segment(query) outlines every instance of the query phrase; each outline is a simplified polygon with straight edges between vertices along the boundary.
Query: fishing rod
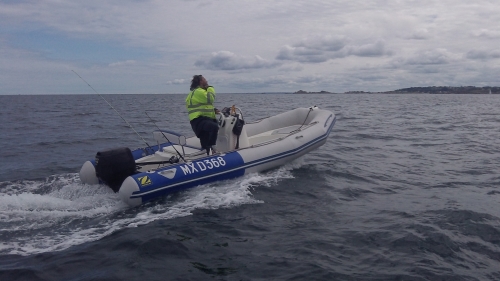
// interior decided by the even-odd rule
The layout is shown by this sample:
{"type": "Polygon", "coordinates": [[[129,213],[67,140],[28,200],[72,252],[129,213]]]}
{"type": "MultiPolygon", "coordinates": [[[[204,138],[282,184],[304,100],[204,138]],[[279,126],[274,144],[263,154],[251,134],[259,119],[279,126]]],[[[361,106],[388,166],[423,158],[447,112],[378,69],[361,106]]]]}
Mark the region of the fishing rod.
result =
{"type": "Polygon", "coordinates": [[[186,162],[186,161],[182,155],[180,153],[175,147],[174,145],[167,137],[163,132],[158,126],[152,118],[148,115],[147,111],[145,111],[145,113],[151,121],[160,132],[167,141],[172,144],[171,146],[176,152],[183,161],[186,162]]]}
{"type": "Polygon", "coordinates": [[[116,109],[100,94],[84,79],[76,72],[74,70],[70,70],[73,72],[81,79],[97,94],[116,112],[121,118],[139,137],[147,146],[149,148],[151,147],[145,140],[132,126],[116,109]]]}

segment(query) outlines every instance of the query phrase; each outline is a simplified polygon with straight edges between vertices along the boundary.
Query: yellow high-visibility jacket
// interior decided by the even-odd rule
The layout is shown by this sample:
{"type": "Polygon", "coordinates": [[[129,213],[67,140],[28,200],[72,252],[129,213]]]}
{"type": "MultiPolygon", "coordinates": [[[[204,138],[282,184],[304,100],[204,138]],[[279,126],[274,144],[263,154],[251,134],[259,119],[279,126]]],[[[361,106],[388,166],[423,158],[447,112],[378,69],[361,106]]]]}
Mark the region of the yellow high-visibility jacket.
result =
{"type": "Polygon", "coordinates": [[[215,113],[213,104],[215,100],[215,91],[213,87],[209,86],[206,90],[200,87],[199,87],[194,90],[190,92],[186,99],[186,106],[189,116],[190,121],[198,117],[203,116],[215,119],[215,113]]]}

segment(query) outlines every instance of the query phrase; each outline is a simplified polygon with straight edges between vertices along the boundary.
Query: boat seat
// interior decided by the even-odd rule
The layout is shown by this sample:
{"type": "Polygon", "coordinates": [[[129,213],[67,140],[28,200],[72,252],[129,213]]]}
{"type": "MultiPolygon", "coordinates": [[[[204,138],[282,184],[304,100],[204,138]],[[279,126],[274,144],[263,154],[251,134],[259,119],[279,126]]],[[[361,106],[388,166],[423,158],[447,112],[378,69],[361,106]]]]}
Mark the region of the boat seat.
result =
{"type": "Polygon", "coordinates": [[[289,135],[292,132],[296,130],[302,126],[300,125],[294,125],[286,127],[283,128],[275,129],[268,131],[252,136],[248,138],[249,140],[250,145],[253,145],[270,141],[289,135]]]}
{"type": "Polygon", "coordinates": [[[277,139],[284,136],[280,135],[266,135],[264,136],[257,136],[249,138],[249,141],[250,145],[255,145],[257,144],[266,142],[277,139]]]}
{"type": "Polygon", "coordinates": [[[171,153],[173,154],[177,154],[177,151],[176,153],[175,149],[182,154],[184,153],[187,154],[191,154],[196,153],[200,151],[200,149],[195,148],[186,146],[175,145],[171,146],[163,147],[163,152],[171,153]]]}
{"type": "Polygon", "coordinates": [[[272,131],[271,135],[280,134],[289,134],[294,131],[300,128],[303,125],[294,125],[290,126],[278,129],[272,131]]]}

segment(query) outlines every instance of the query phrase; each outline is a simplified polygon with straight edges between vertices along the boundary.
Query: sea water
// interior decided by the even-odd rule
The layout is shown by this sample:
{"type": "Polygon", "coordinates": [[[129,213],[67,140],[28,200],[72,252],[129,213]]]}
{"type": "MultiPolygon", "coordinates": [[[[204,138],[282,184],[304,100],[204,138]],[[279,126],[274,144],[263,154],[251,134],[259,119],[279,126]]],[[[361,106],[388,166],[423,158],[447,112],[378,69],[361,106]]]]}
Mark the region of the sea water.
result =
{"type": "Polygon", "coordinates": [[[336,112],[337,122],[324,146],[286,165],[270,171],[205,185],[171,195],[135,208],[128,208],[110,189],[103,186],[82,184],[78,177],[79,168],[99,150],[127,146],[133,149],[154,143],[151,132],[158,127],[192,135],[184,105],[184,95],[104,95],[121,116],[97,95],[59,96],[0,96],[0,101],[4,106],[0,112],[2,156],[0,162],[0,280],[7,280],[405,280],[500,280],[500,125],[500,100],[497,95],[355,94],[218,94],[216,104],[220,108],[234,104],[242,109],[245,120],[249,122],[295,108],[315,105],[336,112]]]}

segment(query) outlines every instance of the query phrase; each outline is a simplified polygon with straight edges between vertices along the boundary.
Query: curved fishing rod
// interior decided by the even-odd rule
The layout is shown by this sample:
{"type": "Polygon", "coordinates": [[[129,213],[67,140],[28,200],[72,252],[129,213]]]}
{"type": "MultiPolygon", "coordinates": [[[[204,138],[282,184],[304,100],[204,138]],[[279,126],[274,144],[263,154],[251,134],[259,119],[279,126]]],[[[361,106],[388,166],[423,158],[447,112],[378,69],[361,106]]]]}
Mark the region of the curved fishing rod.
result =
{"type": "Polygon", "coordinates": [[[172,144],[172,146],[171,146],[177,153],[181,159],[185,162],[187,162],[184,158],[175,147],[174,145],[167,137],[163,132],[158,126],[152,118],[148,115],[147,111],[145,111],[145,113],[158,130],[160,131],[163,136],[168,142],[172,144]]]}
{"type": "Polygon", "coordinates": [[[70,70],[73,72],[81,79],[97,94],[116,112],[121,118],[124,122],[126,122],[128,126],[132,129],[147,146],[149,148],[151,147],[138,132],[134,129],[130,123],[125,120],[122,116],[107,100],[101,95],[85,80],[77,73],[73,70],[70,70]]]}

